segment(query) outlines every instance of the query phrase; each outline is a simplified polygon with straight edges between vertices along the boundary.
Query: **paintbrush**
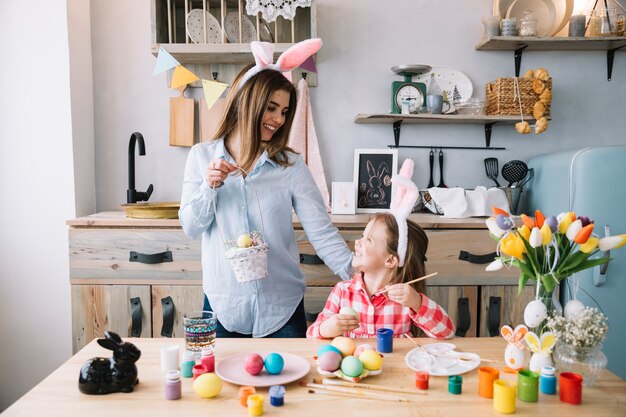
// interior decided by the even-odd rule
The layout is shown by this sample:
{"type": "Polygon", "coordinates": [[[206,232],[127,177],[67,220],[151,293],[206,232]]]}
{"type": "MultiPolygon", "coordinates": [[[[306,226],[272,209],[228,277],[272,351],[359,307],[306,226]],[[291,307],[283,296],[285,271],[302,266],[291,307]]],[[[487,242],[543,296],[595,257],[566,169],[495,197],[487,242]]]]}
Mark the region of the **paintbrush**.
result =
{"type": "MultiPolygon", "coordinates": [[[[412,280],[405,283],[406,284],[410,284],[418,282],[434,276],[438,274],[438,272],[435,272],[428,275],[412,280]]],[[[384,293],[388,292],[388,289],[386,289],[382,291],[379,293],[384,293]]]]}
{"type": "Polygon", "coordinates": [[[309,383],[301,381],[299,385],[318,390],[324,390],[329,392],[352,395],[361,398],[365,398],[382,400],[391,401],[404,402],[408,402],[409,398],[366,391],[361,389],[338,386],[333,386],[321,384],[309,383]]]}
{"type": "Polygon", "coordinates": [[[318,384],[338,386],[358,388],[369,390],[376,390],[388,392],[404,393],[413,394],[423,395],[427,395],[427,391],[418,391],[406,389],[390,387],[379,385],[359,383],[355,383],[344,381],[327,378],[319,379],[315,378],[313,381],[318,384]]]}
{"type": "MultiPolygon", "coordinates": [[[[308,391],[309,394],[317,394],[326,395],[345,398],[368,399],[374,399],[378,400],[380,398],[369,397],[364,395],[347,393],[341,392],[326,391],[317,389],[313,389],[309,388],[308,391]]],[[[393,400],[396,401],[401,401],[399,400],[393,400]]]]}

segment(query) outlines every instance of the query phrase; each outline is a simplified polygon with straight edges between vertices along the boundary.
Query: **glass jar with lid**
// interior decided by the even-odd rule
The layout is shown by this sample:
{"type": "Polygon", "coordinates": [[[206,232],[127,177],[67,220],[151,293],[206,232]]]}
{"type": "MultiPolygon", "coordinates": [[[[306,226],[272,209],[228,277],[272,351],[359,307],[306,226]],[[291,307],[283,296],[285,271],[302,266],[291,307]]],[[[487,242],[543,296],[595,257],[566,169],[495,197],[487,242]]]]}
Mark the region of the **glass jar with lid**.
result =
{"type": "Polygon", "coordinates": [[[524,11],[524,15],[520,21],[519,36],[537,36],[537,19],[533,17],[532,11],[529,10],[524,11]]]}

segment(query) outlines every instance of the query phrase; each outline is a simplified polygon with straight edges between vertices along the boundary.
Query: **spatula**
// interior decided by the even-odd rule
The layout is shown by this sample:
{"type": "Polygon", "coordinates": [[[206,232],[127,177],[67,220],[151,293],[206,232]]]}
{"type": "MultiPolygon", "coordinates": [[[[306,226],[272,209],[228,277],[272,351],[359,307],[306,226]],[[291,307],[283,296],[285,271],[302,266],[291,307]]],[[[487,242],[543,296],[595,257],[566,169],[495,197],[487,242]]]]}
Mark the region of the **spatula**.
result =
{"type": "Polygon", "coordinates": [[[489,157],[491,158],[486,158],[484,161],[485,166],[486,174],[488,178],[494,181],[497,187],[501,187],[497,179],[499,172],[498,159],[493,157],[489,157]]]}

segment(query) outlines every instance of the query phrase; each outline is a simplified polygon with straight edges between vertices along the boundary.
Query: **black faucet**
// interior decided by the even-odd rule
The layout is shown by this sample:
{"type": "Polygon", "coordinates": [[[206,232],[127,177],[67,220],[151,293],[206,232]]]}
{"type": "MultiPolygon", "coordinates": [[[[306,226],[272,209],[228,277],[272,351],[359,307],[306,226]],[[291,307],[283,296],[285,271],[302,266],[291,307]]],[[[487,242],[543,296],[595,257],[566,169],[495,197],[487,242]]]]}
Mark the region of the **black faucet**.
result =
{"type": "Polygon", "coordinates": [[[134,132],[130,137],[128,153],[128,178],[127,201],[128,204],[135,203],[139,201],[147,201],[152,193],[154,188],[152,184],[150,184],[146,192],[139,192],[135,190],[135,143],[138,142],[139,150],[139,155],[145,155],[145,143],[142,134],[138,132],[134,132]]]}

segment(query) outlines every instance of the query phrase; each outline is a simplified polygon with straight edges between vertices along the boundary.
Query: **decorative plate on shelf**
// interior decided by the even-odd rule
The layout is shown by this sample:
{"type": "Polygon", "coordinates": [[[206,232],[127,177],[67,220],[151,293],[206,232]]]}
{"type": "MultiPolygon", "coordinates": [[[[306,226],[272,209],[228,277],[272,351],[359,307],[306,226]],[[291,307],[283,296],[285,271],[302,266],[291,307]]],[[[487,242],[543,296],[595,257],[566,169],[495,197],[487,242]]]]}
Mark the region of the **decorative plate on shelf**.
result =
{"type": "Polygon", "coordinates": [[[226,36],[230,43],[249,43],[257,39],[257,33],[253,23],[246,15],[242,15],[242,41],[239,40],[239,16],[238,12],[228,12],[224,20],[224,25],[226,36]]]}
{"type": "MultiPolygon", "coordinates": [[[[276,375],[270,375],[264,370],[258,375],[254,376],[249,374],[244,368],[244,359],[251,353],[245,353],[235,354],[222,359],[217,359],[215,371],[218,376],[225,381],[239,385],[246,385],[258,387],[266,387],[274,385],[284,385],[301,379],[309,373],[310,369],[310,365],[308,361],[301,357],[291,353],[283,352],[278,352],[284,358],[284,366],[282,372],[276,375]]],[[[263,358],[273,352],[258,352],[263,358]]]]}
{"type": "Polygon", "coordinates": [[[216,18],[207,11],[207,12],[201,9],[193,9],[188,14],[186,20],[186,30],[189,37],[194,43],[219,43],[220,37],[220,25],[216,18]],[[206,42],[205,41],[203,19],[204,14],[206,25],[206,42]]]}
{"type": "Polygon", "coordinates": [[[408,367],[415,371],[424,370],[428,371],[432,376],[442,376],[459,375],[470,371],[476,368],[480,365],[480,357],[473,353],[460,353],[454,350],[456,346],[450,343],[442,342],[423,345],[423,347],[428,353],[419,348],[415,348],[408,352],[405,357],[405,362],[408,367]]]}
{"type": "MultiPolygon", "coordinates": [[[[471,80],[461,71],[445,66],[438,66],[434,65],[431,70],[414,77],[413,81],[425,83],[427,87],[427,94],[438,94],[445,95],[444,99],[448,98],[447,102],[457,102],[462,99],[467,99],[472,97],[473,91],[473,86],[471,80]]],[[[454,111],[453,106],[451,111],[454,111]]]]}

